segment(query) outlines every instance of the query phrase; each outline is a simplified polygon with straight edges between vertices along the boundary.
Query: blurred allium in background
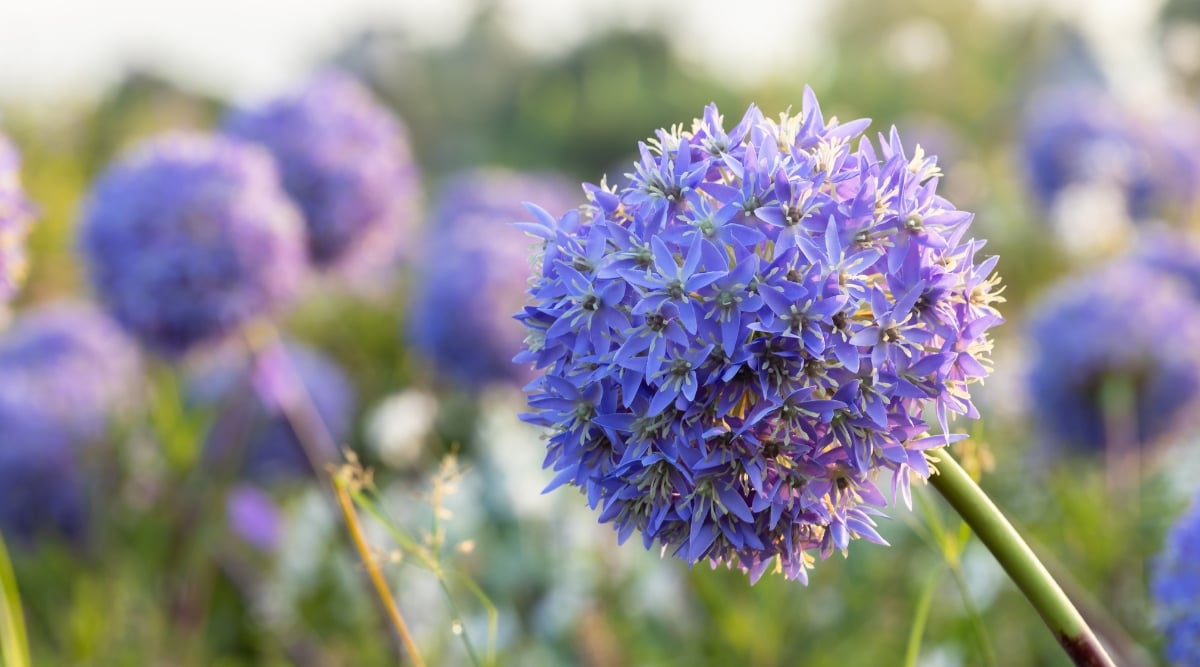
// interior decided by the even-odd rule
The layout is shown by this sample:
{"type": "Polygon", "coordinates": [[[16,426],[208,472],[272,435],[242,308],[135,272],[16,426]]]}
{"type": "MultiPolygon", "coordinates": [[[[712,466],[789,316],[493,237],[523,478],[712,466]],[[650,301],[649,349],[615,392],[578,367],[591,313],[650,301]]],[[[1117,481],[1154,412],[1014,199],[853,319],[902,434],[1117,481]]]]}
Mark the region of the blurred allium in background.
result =
{"type": "Polygon", "coordinates": [[[216,137],[193,134],[174,134],[146,141],[127,154],[102,175],[91,191],[81,229],[82,249],[97,296],[118,321],[150,347],[169,356],[178,356],[195,345],[217,341],[252,319],[279,309],[293,297],[306,269],[303,226],[297,211],[284,194],[269,156],[256,147],[216,137]]]}
{"type": "Polygon", "coordinates": [[[23,191],[20,173],[20,156],[8,138],[0,133],[0,299],[10,299],[26,273],[25,239],[33,217],[33,208],[23,191]]]}
{"type": "Polygon", "coordinates": [[[1200,303],[1200,239],[1194,235],[1159,229],[1142,234],[1133,251],[1133,256],[1140,265],[1168,274],[1179,280],[1189,290],[1196,303],[1200,303]]]}
{"type": "Polygon", "coordinates": [[[260,483],[270,483],[312,475],[314,465],[319,467],[338,460],[337,446],[351,433],[357,398],[349,379],[336,363],[314,349],[291,341],[271,345],[252,360],[237,351],[213,359],[208,366],[197,371],[191,382],[191,395],[196,402],[217,409],[217,416],[208,437],[206,459],[215,469],[260,483]],[[286,412],[308,400],[332,439],[321,449],[307,452],[286,412]]]}
{"type": "Polygon", "coordinates": [[[530,261],[532,239],[511,223],[528,218],[522,202],[535,202],[556,216],[581,204],[583,192],[560,177],[495,170],[478,170],[457,174],[444,185],[418,262],[415,291],[408,313],[410,334],[415,348],[431,361],[439,374],[465,388],[478,389],[487,384],[501,382],[523,385],[534,377],[528,366],[517,367],[511,359],[522,350],[525,328],[511,316],[525,304],[525,291],[533,271],[530,261]]]}
{"type": "Polygon", "coordinates": [[[53,536],[79,542],[86,538],[88,530],[87,507],[81,473],[79,452],[66,432],[42,413],[25,411],[8,405],[0,405],[0,533],[7,540],[30,546],[39,538],[53,536]]]}
{"type": "Polygon", "coordinates": [[[317,267],[368,261],[392,260],[406,244],[415,222],[419,175],[411,154],[405,127],[354,78],[332,69],[313,76],[300,90],[257,107],[233,112],[225,120],[224,131],[233,137],[261,144],[275,157],[287,192],[300,207],[307,225],[309,257],[317,267]]]}
{"type": "Polygon", "coordinates": [[[1040,203],[1049,209],[1058,197],[1071,186],[1086,185],[1110,189],[1122,195],[1129,214],[1136,219],[1148,215],[1160,194],[1156,189],[1152,151],[1132,116],[1113,99],[1101,90],[1081,87],[1048,90],[1036,95],[1025,111],[1022,151],[1028,183],[1040,203]]]}
{"type": "Polygon", "coordinates": [[[41,306],[21,313],[10,329],[0,336],[0,403],[30,420],[40,418],[60,429],[74,441],[92,441],[107,436],[114,417],[137,408],[144,394],[141,362],[136,344],[110,318],[94,306],[81,302],[61,302],[41,306]]]}
{"type": "Polygon", "coordinates": [[[1030,312],[1031,355],[1029,379],[1030,402],[1035,421],[1047,445],[1066,450],[1087,451],[1151,445],[1177,435],[1184,426],[1194,423],[1200,397],[1200,316],[1185,284],[1169,274],[1132,261],[1117,261],[1085,275],[1071,278],[1052,289],[1030,312]]]}
{"type": "Polygon", "coordinates": [[[1175,665],[1182,667],[1200,664],[1200,560],[1197,556],[1200,552],[1200,498],[1197,498],[1189,511],[1179,518],[1169,534],[1162,552],[1153,562],[1151,588],[1156,607],[1157,621],[1166,636],[1166,656],[1175,665]]]}
{"type": "Polygon", "coordinates": [[[944,431],[950,415],[977,416],[968,387],[988,374],[989,328],[999,323],[994,257],[976,266],[974,256],[984,243],[965,239],[972,217],[937,195],[937,161],[919,149],[907,155],[895,131],[876,148],[858,139],[870,121],[825,122],[812,91],[806,89],[801,114],[768,120],[754,106],[729,130],[713,105],[687,130],[660,131],[643,146],[633,182],[616,192],[588,185],[590,204],[556,219],[535,208],[537,222],[523,227],[546,240],[540,273],[530,290],[534,302],[519,316],[529,329],[528,350],[519,359],[545,371],[531,388],[529,421],[550,429],[548,465],[558,473],[552,485],[575,484],[623,540],[639,531],[647,548],[656,542],[690,563],[737,564],[755,580],[774,566],[791,579],[805,579],[816,550],[824,558],[859,537],[881,543],[872,519],[887,502],[875,483],[880,470],[892,472],[893,492],[909,499],[909,477],[931,474],[924,452],[955,437],[931,434],[925,415],[936,415],[944,431]]]}
{"type": "Polygon", "coordinates": [[[1060,197],[1072,197],[1082,191],[1106,193],[1115,197],[1130,219],[1138,220],[1191,211],[1200,194],[1200,169],[1194,156],[1198,143],[1194,117],[1182,117],[1171,123],[1152,123],[1153,118],[1138,115],[1104,91],[1093,87],[1066,87],[1046,90],[1034,96],[1024,114],[1024,130],[1021,147],[1028,184],[1040,205],[1053,210],[1060,197]]]}

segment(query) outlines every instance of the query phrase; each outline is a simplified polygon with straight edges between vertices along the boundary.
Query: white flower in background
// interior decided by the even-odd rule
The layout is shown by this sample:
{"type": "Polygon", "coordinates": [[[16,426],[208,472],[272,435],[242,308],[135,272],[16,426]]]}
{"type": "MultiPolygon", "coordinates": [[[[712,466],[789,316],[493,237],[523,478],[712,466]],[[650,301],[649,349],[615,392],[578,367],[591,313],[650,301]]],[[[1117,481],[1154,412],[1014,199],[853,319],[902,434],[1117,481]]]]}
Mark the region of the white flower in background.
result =
{"type": "Polygon", "coordinates": [[[1127,208],[1124,196],[1118,188],[1102,183],[1079,183],[1066,186],[1056,197],[1050,215],[1054,230],[1064,248],[1075,258],[1088,259],[1110,255],[1126,246],[1132,232],[1132,226],[1125,212],[1127,208]]]}
{"type": "Polygon", "coordinates": [[[885,50],[894,56],[888,59],[888,65],[895,70],[906,73],[917,74],[941,68],[947,63],[951,54],[950,40],[944,27],[939,23],[927,18],[910,18],[892,26],[885,39],[885,50]]]}
{"type": "Polygon", "coordinates": [[[384,463],[393,468],[411,467],[419,460],[427,438],[433,428],[438,408],[437,400],[433,395],[417,389],[409,389],[387,396],[371,410],[366,420],[366,438],[369,445],[374,448],[384,463]]]}
{"type": "Polygon", "coordinates": [[[524,518],[547,519],[564,509],[564,504],[555,496],[542,493],[554,476],[541,466],[545,453],[542,430],[520,421],[517,416],[524,408],[523,395],[508,391],[498,390],[486,394],[481,401],[481,412],[478,425],[477,440],[481,450],[480,455],[503,496],[516,516],[524,518]]]}

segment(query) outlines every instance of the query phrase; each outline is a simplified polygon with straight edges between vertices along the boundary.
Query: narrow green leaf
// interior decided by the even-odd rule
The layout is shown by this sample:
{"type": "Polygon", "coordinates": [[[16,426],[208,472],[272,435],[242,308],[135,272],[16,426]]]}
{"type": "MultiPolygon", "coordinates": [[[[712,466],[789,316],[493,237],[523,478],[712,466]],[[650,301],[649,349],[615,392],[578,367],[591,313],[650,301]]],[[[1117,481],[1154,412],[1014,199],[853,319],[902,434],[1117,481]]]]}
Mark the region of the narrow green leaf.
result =
{"type": "Polygon", "coordinates": [[[31,663],[23,611],[14,571],[2,536],[0,536],[0,657],[3,657],[4,667],[30,667],[31,663]]]}

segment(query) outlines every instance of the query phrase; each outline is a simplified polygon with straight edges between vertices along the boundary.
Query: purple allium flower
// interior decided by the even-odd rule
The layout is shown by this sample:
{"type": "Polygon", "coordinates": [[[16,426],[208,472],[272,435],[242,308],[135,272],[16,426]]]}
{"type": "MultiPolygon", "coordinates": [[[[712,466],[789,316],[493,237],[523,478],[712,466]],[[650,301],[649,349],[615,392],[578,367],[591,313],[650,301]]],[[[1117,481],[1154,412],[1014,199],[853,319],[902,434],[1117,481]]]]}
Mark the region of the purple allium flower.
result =
{"type": "Polygon", "coordinates": [[[5,136],[0,133],[0,299],[6,300],[12,297],[27,271],[27,263],[24,244],[29,227],[34,218],[33,209],[23,190],[19,171],[20,157],[17,150],[5,136]]]}
{"type": "Polygon", "coordinates": [[[1178,279],[1188,288],[1195,299],[1200,299],[1200,239],[1192,235],[1166,230],[1155,230],[1142,235],[1133,253],[1135,260],[1145,267],[1166,273],[1178,279]]]}
{"type": "Polygon", "coordinates": [[[1057,197],[1071,185],[1105,186],[1123,194],[1129,215],[1138,220],[1159,212],[1165,199],[1177,194],[1165,190],[1156,158],[1158,148],[1138,121],[1107,94],[1090,88],[1064,88],[1044,92],[1036,96],[1026,111],[1021,148],[1030,187],[1041,204],[1048,208],[1052,207],[1057,197]]]}
{"type": "Polygon", "coordinates": [[[336,363],[311,348],[292,342],[271,345],[251,362],[244,356],[232,355],[217,359],[193,378],[192,393],[197,401],[217,408],[219,413],[209,435],[206,455],[211,464],[221,469],[227,466],[244,478],[263,483],[311,474],[312,464],[285,411],[285,406],[303,406],[308,400],[332,438],[332,447],[311,452],[318,466],[336,461],[338,456],[337,446],[342,445],[349,434],[356,405],[355,393],[349,379],[336,363]]]}
{"type": "Polygon", "coordinates": [[[280,542],[282,529],[280,513],[272,498],[262,490],[250,484],[240,484],[231,489],[226,500],[226,512],[229,525],[234,534],[253,548],[265,552],[276,550],[280,542]]]}
{"type": "Polygon", "coordinates": [[[1157,115],[1147,129],[1154,151],[1156,174],[1160,188],[1175,206],[1169,212],[1168,219],[1193,214],[1200,203],[1200,115],[1188,102],[1170,107],[1157,115]]]}
{"type": "Polygon", "coordinates": [[[998,323],[993,259],[974,264],[981,242],[965,239],[972,216],[935,194],[938,173],[930,157],[908,157],[894,129],[878,149],[860,136],[870,121],[825,121],[812,91],[806,89],[801,114],[770,121],[754,107],[730,130],[711,105],[689,131],[659,131],[642,149],[630,186],[614,191],[587,185],[590,203],[557,219],[532,206],[537,222],[522,227],[546,241],[530,304],[518,317],[529,328],[528,347],[516,360],[536,365],[544,374],[529,385],[531,412],[522,418],[550,429],[547,462],[558,474],[550,486],[577,485],[624,540],[639,531],[647,548],[656,542],[689,563],[738,564],[755,580],[773,566],[792,579],[805,579],[816,550],[823,558],[858,537],[882,543],[872,519],[887,502],[875,483],[881,469],[892,472],[893,491],[909,502],[909,474],[930,475],[924,451],[956,437],[932,434],[924,415],[935,415],[944,430],[951,414],[976,415],[967,388],[988,374],[986,330],[998,323]]]}
{"type": "Polygon", "coordinates": [[[52,536],[79,542],[87,537],[87,506],[78,464],[77,452],[66,433],[41,412],[27,412],[5,405],[0,407],[0,532],[6,540],[26,546],[32,545],[38,538],[52,536]]]}
{"type": "Polygon", "coordinates": [[[105,436],[114,416],[135,407],[142,388],[142,370],[137,346],[108,316],[92,305],[79,302],[63,302],[39,307],[21,314],[9,330],[0,335],[0,402],[16,411],[37,413],[62,427],[74,440],[89,441],[105,436]]]}
{"type": "Polygon", "coordinates": [[[367,254],[398,252],[414,222],[419,177],[410,150],[405,127],[371,96],[368,90],[349,75],[331,69],[315,76],[298,91],[255,108],[234,112],[225,120],[224,131],[229,135],[263,145],[276,158],[285,188],[301,209],[307,225],[309,256],[315,265],[323,267],[362,260],[367,254]]]}
{"type": "Polygon", "coordinates": [[[1072,278],[1053,288],[1030,312],[1031,357],[1029,379],[1030,402],[1038,428],[1051,444],[1067,450],[1094,451],[1115,447],[1152,445],[1177,433],[1192,420],[1200,404],[1200,315],[1184,284],[1168,274],[1131,261],[1119,261],[1088,274],[1072,278]]]}
{"type": "Polygon", "coordinates": [[[1192,508],[1177,521],[1168,536],[1163,550],[1153,562],[1152,569],[1151,591],[1155,603],[1158,623],[1166,637],[1166,657],[1171,663],[1180,667],[1188,667],[1200,664],[1200,556],[1200,496],[1193,503],[1192,508]]]}
{"type": "Polygon", "coordinates": [[[119,322],[151,348],[174,357],[197,345],[219,340],[252,319],[280,308],[295,294],[305,269],[303,227],[298,213],[282,191],[270,157],[254,146],[197,134],[176,134],[150,140],[138,147],[106,171],[93,188],[82,225],[82,247],[98,297],[119,322]]]}
{"type": "Polygon", "coordinates": [[[523,305],[532,270],[529,258],[532,243],[527,235],[510,224],[527,216],[522,202],[536,201],[557,216],[579,205],[584,199],[582,191],[557,177],[514,173],[498,170],[480,170],[459,174],[444,185],[418,266],[417,285],[409,311],[411,339],[418,350],[434,364],[438,372],[468,388],[494,382],[508,382],[523,385],[534,377],[529,368],[516,366],[510,361],[523,347],[524,329],[511,315],[523,305]]]}

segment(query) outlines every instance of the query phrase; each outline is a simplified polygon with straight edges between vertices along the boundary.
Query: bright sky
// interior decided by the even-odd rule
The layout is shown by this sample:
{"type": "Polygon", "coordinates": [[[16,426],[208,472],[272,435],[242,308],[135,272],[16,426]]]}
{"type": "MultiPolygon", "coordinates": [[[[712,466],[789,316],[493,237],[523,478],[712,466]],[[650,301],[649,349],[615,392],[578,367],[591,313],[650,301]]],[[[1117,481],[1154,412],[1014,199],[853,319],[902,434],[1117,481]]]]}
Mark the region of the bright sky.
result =
{"type": "MultiPolygon", "coordinates": [[[[0,0],[0,101],[94,94],[117,75],[123,65],[149,63],[188,84],[216,93],[238,97],[265,94],[301,76],[308,67],[366,25],[377,28],[400,27],[419,45],[453,42],[481,0],[0,0]]],[[[763,17],[755,21],[726,21],[731,5],[721,0],[496,0],[505,25],[534,51],[555,52],[580,41],[590,29],[606,25],[670,25],[676,38],[706,45],[704,55],[728,75],[760,68],[779,58],[801,56],[820,45],[819,41],[794,39],[796,26],[819,22],[831,0],[738,0],[736,10],[763,17]]]]}

